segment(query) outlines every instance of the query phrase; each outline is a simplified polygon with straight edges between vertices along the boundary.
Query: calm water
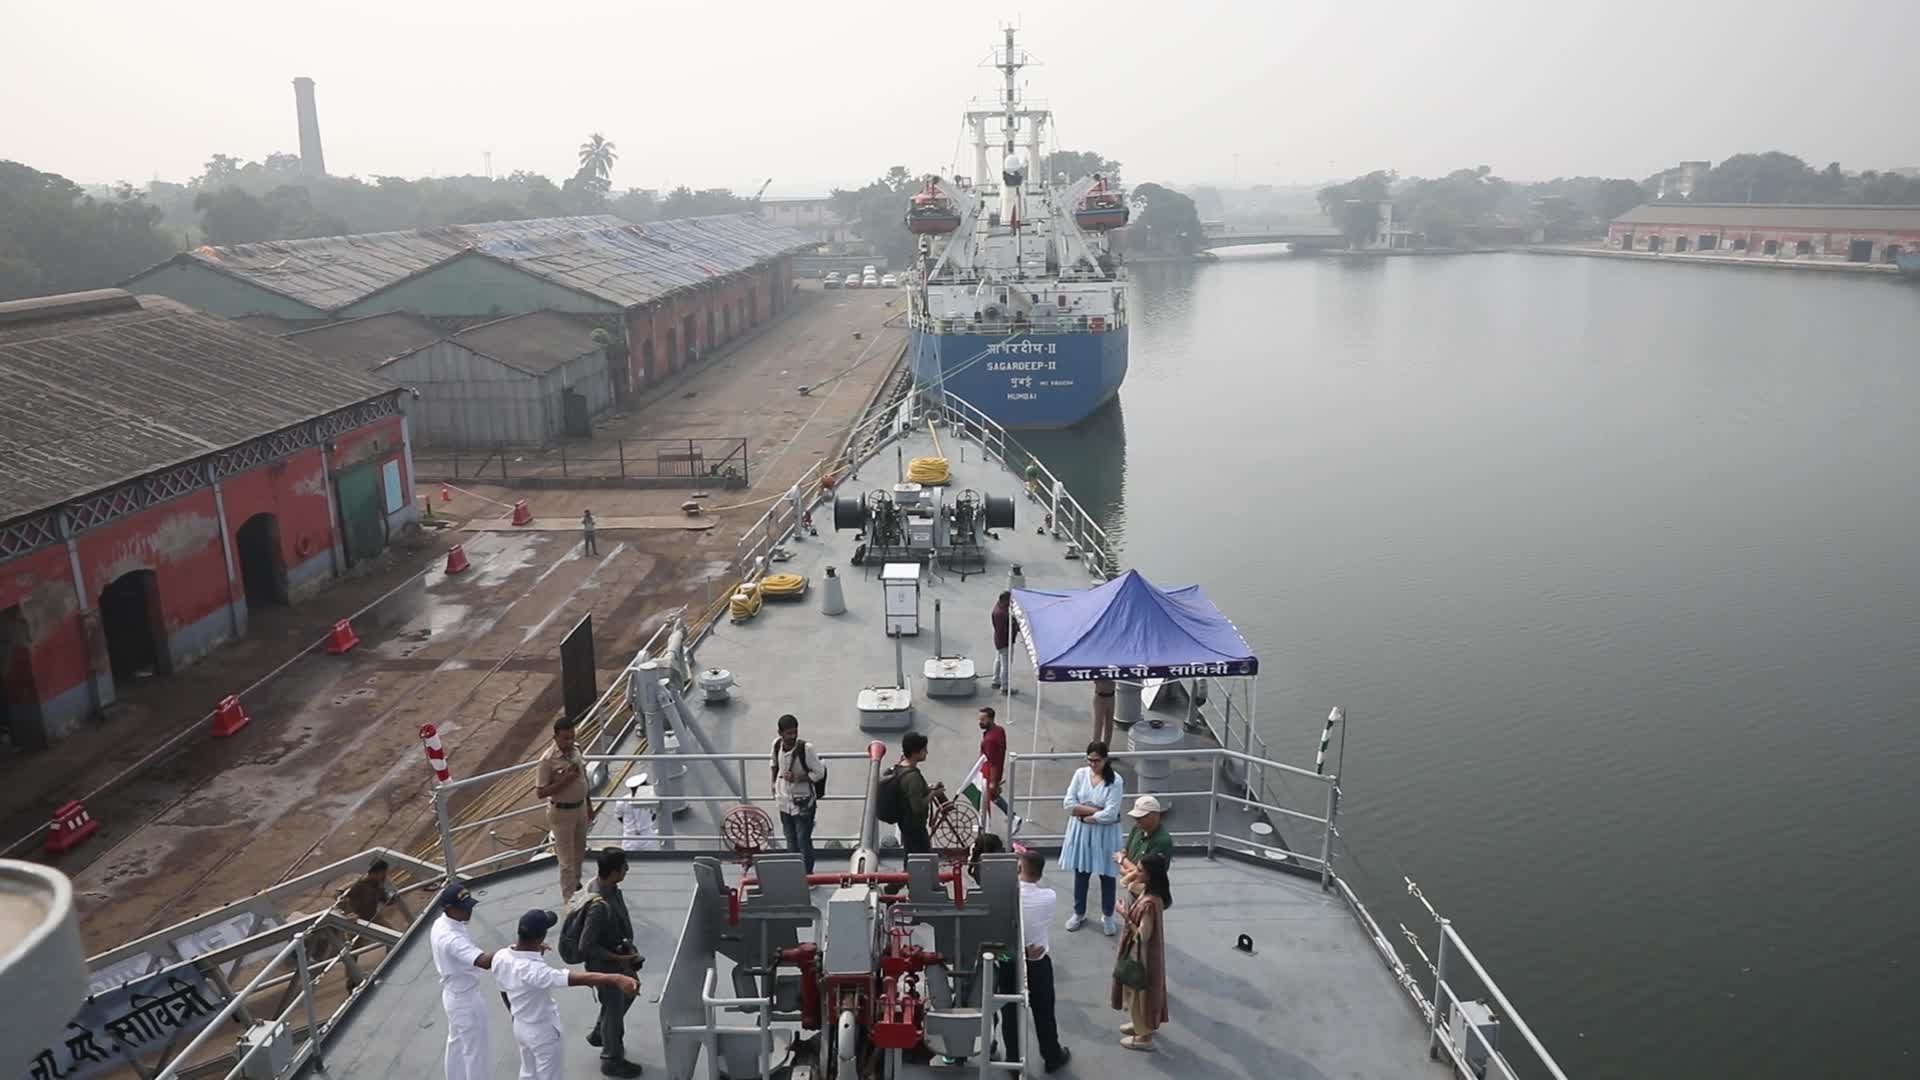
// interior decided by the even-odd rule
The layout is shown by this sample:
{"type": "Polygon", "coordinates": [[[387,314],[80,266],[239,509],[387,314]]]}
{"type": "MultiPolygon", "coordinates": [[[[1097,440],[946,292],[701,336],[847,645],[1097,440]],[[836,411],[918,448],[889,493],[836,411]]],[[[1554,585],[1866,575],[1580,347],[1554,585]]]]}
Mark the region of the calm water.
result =
{"type": "Polygon", "coordinates": [[[1512,255],[1382,261],[1266,260],[1137,269],[1131,373],[1118,410],[1081,434],[1029,439],[1121,531],[1126,561],[1163,584],[1203,583],[1262,654],[1262,724],[1280,757],[1308,760],[1329,706],[1349,709],[1344,829],[1359,859],[1347,866],[1386,923],[1416,923],[1398,876],[1408,874],[1450,915],[1565,1066],[1577,1076],[1920,1076],[1912,1012],[1920,993],[1920,543],[1920,289],[1899,283],[1512,255]]]}

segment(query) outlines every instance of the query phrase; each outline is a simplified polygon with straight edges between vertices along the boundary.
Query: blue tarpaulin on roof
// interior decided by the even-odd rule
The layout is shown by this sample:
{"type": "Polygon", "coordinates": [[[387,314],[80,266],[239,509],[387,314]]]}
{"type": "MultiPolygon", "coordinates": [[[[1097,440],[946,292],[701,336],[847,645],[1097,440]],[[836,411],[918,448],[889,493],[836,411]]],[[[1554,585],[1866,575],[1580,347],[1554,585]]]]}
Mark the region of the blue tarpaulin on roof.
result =
{"type": "Polygon", "coordinates": [[[1041,681],[1204,677],[1257,675],[1258,662],[1242,635],[1196,585],[1162,590],[1132,569],[1116,579],[1087,590],[1065,591],[1022,589],[1012,591],[1014,609],[1041,681]]]}

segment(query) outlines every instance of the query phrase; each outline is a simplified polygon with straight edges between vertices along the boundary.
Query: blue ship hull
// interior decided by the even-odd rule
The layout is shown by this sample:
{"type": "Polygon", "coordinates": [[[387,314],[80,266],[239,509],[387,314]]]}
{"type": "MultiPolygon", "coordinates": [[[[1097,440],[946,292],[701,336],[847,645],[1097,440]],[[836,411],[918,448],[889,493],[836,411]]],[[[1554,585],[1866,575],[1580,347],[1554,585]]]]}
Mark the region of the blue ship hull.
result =
{"type": "Polygon", "coordinates": [[[920,330],[910,330],[909,352],[917,387],[940,388],[955,394],[1010,431],[1067,428],[1085,419],[1115,396],[1128,369],[1128,334],[1124,327],[1101,333],[1029,333],[1011,337],[994,334],[938,334],[920,330]]]}

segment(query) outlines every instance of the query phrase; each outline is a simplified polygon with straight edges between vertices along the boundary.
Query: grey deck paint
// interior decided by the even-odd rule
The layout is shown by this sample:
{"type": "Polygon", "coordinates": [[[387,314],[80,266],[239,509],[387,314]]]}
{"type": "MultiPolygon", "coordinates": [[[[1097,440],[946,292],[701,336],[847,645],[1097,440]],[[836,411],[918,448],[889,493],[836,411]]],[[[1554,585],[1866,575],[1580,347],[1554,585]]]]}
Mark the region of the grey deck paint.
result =
{"type": "MultiPolygon", "coordinates": [[[[1316,881],[1238,859],[1184,849],[1176,860],[1168,933],[1171,1022],[1160,1032],[1161,1051],[1145,1055],[1120,1048],[1117,1029],[1125,1017],[1107,1006],[1114,944],[1093,924],[1074,934],[1052,927],[1062,1039],[1075,1055],[1064,1076],[1363,1080],[1447,1075],[1427,1058],[1424,1026],[1352,915],[1316,881]],[[1238,934],[1252,935],[1257,952],[1250,957],[1232,948],[1238,934]]],[[[726,706],[695,706],[698,719],[723,752],[765,752],[781,712],[799,715],[804,735],[825,751],[857,750],[870,740],[856,729],[855,694],[864,686],[893,680],[893,644],[881,633],[879,571],[847,566],[853,534],[829,535],[830,513],[815,510],[823,535],[789,545],[796,557],[777,568],[807,574],[815,590],[798,605],[770,605],[747,625],[721,624],[698,650],[699,664],[729,668],[740,682],[726,706]],[[821,616],[817,591],[828,563],[845,576],[847,614],[821,616]]],[[[923,589],[923,635],[905,642],[910,677],[932,651],[932,598],[942,599],[945,652],[971,655],[983,674],[979,698],[928,700],[916,684],[915,727],[933,740],[928,775],[956,787],[977,754],[976,708],[985,702],[992,657],[988,613],[1012,561],[1022,563],[1030,587],[1077,588],[1091,583],[1083,564],[1063,558],[1061,544],[1035,534],[1038,513],[1022,499],[1019,527],[1001,532],[984,575],[930,577],[923,589]]],[[[444,1021],[425,937],[417,934],[392,962],[383,987],[362,1004],[333,1042],[327,1060],[333,1075],[412,1078],[435,1073],[443,1051],[444,1021]]],[[[625,886],[640,949],[652,959],[628,1024],[629,1055],[654,1076],[665,1076],[657,1014],[652,1006],[683,919],[693,879],[681,857],[662,853],[636,861],[625,886]]],[[[503,945],[523,909],[560,906],[552,862],[543,861],[478,888],[475,940],[503,945]]],[[[1080,750],[1089,724],[1090,689],[1051,683],[1038,706],[1039,749],[1080,750]]],[[[820,835],[852,835],[863,769],[858,761],[837,761],[819,823],[820,835]]],[[[569,1078],[598,1076],[596,1052],[583,1042],[595,1014],[588,990],[562,994],[569,1078]]],[[[1032,749],[1036,710],[1032,666],[1016,652],[1016,696],[996,702],[1016,753],[1032,749]]],[[[960,488],[1016,495],[1019,482],[979,460],[979,448],[942,438],[960,488]]],[[[1044,848],[1065,820],[1056,796],[1037,803],[1022,839],[1044,848]]],[[[507,1018],[502,1008],[492,1015],[497,1077],[511,1076],[517,1067],[507,1018]]],[[[894,482],[891,449],[841,486],[850,494],[894,482]]],[[[1169,821],[1176,831],[1205,828],[1205,798],[1181,801],[1169,821]]],[[[1071,876],[1050,864],[1045,883],[1059,891],[1061,919],[1070,910],[1071,876]]],[[[706,811],[695,808],[675,822],[682,833],[716,831],[706,811]]],[[[1062,791],[1068,762],[1041,770],[1037,792],[1062,791]]],[[[766,771],[757,763],[747,773],[749,792],[767,808],[766,771]]],[[[1222,807],[1221,830],[1246,835],[1246,815],[1222,807]]],[[[1203,768],[1175,769],[1180,787],[1206,787],[1203,768]]],[[[904,441],[907,459],[934,452],[924,433],[904,441]]],[[[712,770],[696,765],[688,776],[706,788],[720,789],[712,770]]],[[[975,1075],[968,1069],[907,1069],[907,1075],[975,1075]]],[[[618,827],[603,812],[594,835],[617,836],[618,827]]],[[[834,869],[841,857],[823,850],[819,869],[834,869]]]]}

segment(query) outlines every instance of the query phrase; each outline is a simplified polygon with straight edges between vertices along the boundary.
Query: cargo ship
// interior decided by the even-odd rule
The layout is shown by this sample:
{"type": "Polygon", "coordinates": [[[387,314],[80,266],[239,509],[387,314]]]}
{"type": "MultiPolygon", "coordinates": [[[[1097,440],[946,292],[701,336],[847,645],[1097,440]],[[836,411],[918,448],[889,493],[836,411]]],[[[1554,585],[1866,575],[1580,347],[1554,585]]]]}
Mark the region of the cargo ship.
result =
{"type": "Polygon", "coordinates": [[[1051,111],[1022,103],[1016,76],[1030,61],[1009,29],[993,60],[1005,79],[998,107],[966,112],[975,151],[974,177],[930,177],[906,210],[906,226],[917,238],[913,295],[909,314],[910,354],[915,383],[925,391],[956,394],[1009,430],[1073,427],[1114,398],[1128,370],[1128,336],[1124,268],[1111,243],[1111,232],[1126,225],[1131,211],[1116,177],[1086,176],[1069,183],[1047,174],[1045,147],[1051,111]]]}

